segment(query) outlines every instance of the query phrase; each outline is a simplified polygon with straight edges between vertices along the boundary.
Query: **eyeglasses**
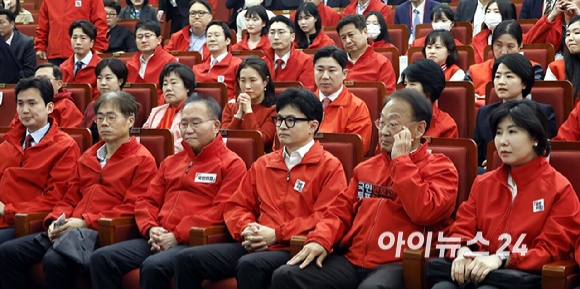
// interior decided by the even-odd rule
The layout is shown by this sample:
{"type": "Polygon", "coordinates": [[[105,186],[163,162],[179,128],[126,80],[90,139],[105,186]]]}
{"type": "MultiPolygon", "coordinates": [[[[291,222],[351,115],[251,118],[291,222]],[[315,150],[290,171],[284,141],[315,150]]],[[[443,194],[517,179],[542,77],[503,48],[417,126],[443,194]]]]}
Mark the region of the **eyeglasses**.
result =
{"type": "Polygon", "coordinates": [[[215,119],[208,119],[210,120],[203,121],[199,120],[195,120],[191,122],[182,121],[180,124],[180,128],[184,129],[188,129],[190,127],[194,129],[198,129],[202,123],[208,122],[211,121],[215,121],[215,119]]]}
{"type": "Polygon", "coordinates": [[[205,11],[189,11],[189,15],[192,17],[197,17],[195,16],[202,17],[206,15],[210,14],[209,12],[205,11]]]}
{"type": "MultiPolygon", "coordinates": [[[[392,131],[398,131],[403,125],[395,121],[385,122],[379,119],[378,119],[374,121],[374,123],[377,128],[377,129],[382,130],[385,126],[392,131]]],[[[411,121],[410,123],[417,122],[415,121],[411,121]]]]}
{"type": "Polygon", "coordinates": [[[119,15],[115,13],[108,13],[107,12],[106,17],[113,17],[119,15]]]}
{"type": "Polygon", "coordinates": [[[274,31],[276,30],[270,30],[268,34],[270,35],[268,36],[274,37],[277,33],[279,37],[283,37],[288,33],[290,32],[283,30],[274,31]]]}
{"type": "Polygon", "coordinates": [[[286,127],[291,128],[295,127],[296,121],[310,121],[310,119],[304,118],[300,118],[290,117],[284,118],[277,116],[271,116],[272,120],[274,123],[276,127],[281,127],[283,121],[284,123],[285,121],[286,127]]]}
{"type": "Polygon", "coordinates": [[[106,116],[96,116],[94,119],[94,121],[98,124],[99,124],[105,121],[105,119],[108,124],[112,124],[116,122],[117,116],[112,114],[110,114],[105,117],[106,116]]]}
{"type": "Polygon", "coordinates": [[[141,40],[144,38],[148,39],[152,37],[156,37],[156,35],[154,34],[140,34],[136,36],[136,39],[141,40]]]}

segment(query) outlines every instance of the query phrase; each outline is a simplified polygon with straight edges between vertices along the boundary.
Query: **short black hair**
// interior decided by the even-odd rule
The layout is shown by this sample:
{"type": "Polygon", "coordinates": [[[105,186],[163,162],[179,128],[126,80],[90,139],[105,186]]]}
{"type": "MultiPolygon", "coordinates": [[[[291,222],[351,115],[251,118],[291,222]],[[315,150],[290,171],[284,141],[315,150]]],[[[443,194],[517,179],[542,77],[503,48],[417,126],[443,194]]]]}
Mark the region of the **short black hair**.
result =
{"type": "Polygon", "coordinates": [[[209,12],[209,13],[213,15],[213,5],[208,2],[209,1],[203,0],[192,0],[191,2],[190,0],[188,7],[188,11],[191,7],[191,6],[195,4],[195,3],[199,3],[205,6],[209,12]]]}
{"type": "Polygon", "coordinates": [[[377,17],[378,22],[380,27],[381,27],[381,32],[374,41],[375,42],[381,41],[385,41],[389,43],[392,43],[392,41],[389,33],[387,24],[382,14],[378,11],[369,11],[365,16],[365,20],[366,20],[371,16],[373,16],[377,17]]]}
{"type": "Polygon", "coordinates": [[[187,106],[192,103],[201,102],[206,106],[208,115],[213,119],[221,121],[222,110],[219,104],[214,98],[210,97],[204,95],[199,93],[193,92],[184,103],[182,110],[187,106]]]}
{"type": "MultiPolygon", "coordinates": [[[[301,111],[305,115],[308,120],[316,120],[321,124],[323,117],[323,111],[322,104],[319,98],[311,91],[307,89],[303,88],[288,88],[279,95],[276,101],[276,112],[278,112],[282,109],[287,106],[291,106],[301,111]]],[[[318,128],[314,131],[317,132],[318,128]]]]}
{"type": "Polygon", "coordinates": [[[147,20],[142,20],[136,24],[133,34],[135,38],[137,35],[137,30],[139,29],[148,30],[154,32],[157,37],[161,36],[161,30],[160,25],[159,23],[155,21],[150,19],[145,19],[147,20]]]}
{"type": "Polygon", "coordinates": [[[109,92],[104,94],[97,98],[94,104],[94,112],[97,116],[100,106],[106,103],[110,103],[114,107],[116,108],[127,118],[131,116],[136,117],[139,109],[139,105],[135,99],[132,95],[126,92],[121,91],[109,92]]]}
{"type": "Polygon", "coordinates": [[[268,26],[268,30],[269,30],[271,25],[276,22],[280,22],[286,25],[287,27],[290,31],[290,33],[294,33],[295,29],[294,24],[289,18],[283,15],[277,15],[269,20],[268,26]]]}
{"type": "Polygon", "coordinates": [[[536,102],[525,99],[518,99],[516,100],[511,100],[503,103],[492,112],[490,119],[490,127],[492,135],[495,135],[500,122],[506,118],[509,117],[517,127],[521,128],[527,131],[531,137],[536,139],[538,144],[534,149],[538,156],[549,156],[551,148],[548,140],[549,134],[548,126],[549,122],[547,117],[540,106],[536,102]]]}
{"type": "Polygon", "coordinates": [[[57,80],[61,80],[63,79],[63,75],[62,71],[58,66],[54,64],[49,62],[45,62],[37,65],[34,72],[36,73],[39,69],[47,67],[50,68],[52,68],[53,72],[53,77],[57,80]]]}
{"type": "MultiPolygon", "coordinates": [[[[7,9],[0,9],[0,15],[6,15],[7,19],[10,23],[15,22],[15,16],[13,12],[7,9]]],[[[19,0],[16,1],[19,2],[19,0]]]]}
{"type": "MultiPolygon", "coordinates": [[[[503,21],[512,20],[517,20],[517,14],[515,5],[510,1],[506,0],[491,0],[487,5],[485,8],[484,15],[487,10],[491,4],[496,3],[498,7],[498,9],[502,18],[501,20],[503,21]]],[[[488,30],[487,24],[486,26],[484,22],[484,28],[488,30]]]]}
{"type": "Polygon", "coordinates": [[[365,17],[361,15],[352,14],[344,16],[342,19],[340,19],[336,27],[336,31],[340,34],[341,29],[345,26],[349,24],[354,24],[355,28],[361,32],[366,28],[366,21],[365,17]]]}
{"type": "Polygon", "coordinates": [[[407,67],[403,72],[401,76],[403,84],[405,80],[412,82],[420,82],[426,97],[429,97],[432,103],[436,101],[441,95],[446,83],[444,72],[438,64],[429,59],[419,59],[407,67]]]}
{"type": "Polygon", "coordinates": [[[78,20],[73,22],[69,28],[69,35],[71,38],[73,34],[73,30],[77,28],[81,28],[84,34],[86,34],[91,40],[95,40],[96,38],[97,32],[97,28],[90,21],[86,20],[82,19],[84,20],[78,20]]]}
{"type": "Polygon", "coordinates": [[[435,20],[441,20],[443,15],[449,20],[453,22],[455,22],[454,17],[454,12],[452,8],[449,5],[445,4],[441,4],[435,7],[434,7],[432,11],[431,10],[430,19],[432,23],[435,20]]]}
{"type": "Polygon", "coordinates": [[[98,78],[104,68],[108,67],[115,75],[119,79],[123,79],[122,83],[120,87],[122,88],[126,82],[128,74],[128,69],[126,65],[120,59],[116,58],[105,58],[100,61],[97,65],[95,69],[95,74],[97,78],[98,78]]]}
{"type": "Polygon", "coordinates": [[[525,97],[530,93],[535,82],[535,75],[532,64],[528,58],[518,53],[513,53],[504,55],[494,61],[492,72],[492,80],[494,80],[499,65],[502,64],[506,65],[510,70],[521,78],[526,87],[522,92],[522,96],[525,97]]]}
{"type": "Polygon", "coordinates": [[[338,62],[342,69],[346,69],[348,58],[346,51],[343,50],[333,45],[329,45],[321,48],[317,50],[314,56],[314,65],[316,65],[316,62],[321,58],[328,58],[328,57],[332,58],[338,62]]]}
{"type": "MultiPolygon", "coordinates": [[[[134,6],[133,2],[131,1],[133,0],[126,0],[127,7],[128,6],[134,6]]],[[[144,0],[143,4],[141,5],[144,6],[148,5],[149,0],[144,0]]]]}
{"type": "Polygon", "coordinates": [[[425,40],[425,44],[422,49],[423,56],[426,57],[426,49],[427,45],[434,45],[436,41],[439,37],[441,43],[447,48],[449,54],[445,62],[448,67],[456,63],[459,58],[459,56],[455,42],[454,38],[450,32],[445,30],[433,30],[427,35],[425,40]]]}
{"type": "Polygon", "coordinates": [[[303,2],[297,9],[295,13],[295,17],[294,24],[296,28],[296,32],[295,43],[297,44],[297,48],[302,49],[308,49],[309,43],[313,42],[318,35],[322,29],[322,21],[318,9],[314,3],[308,2],[303,2]],[[302,12],[306,16],[311,16],[316,19],[314,27],[315,32],[310,35],[306,35],[304,31],[300,28],[299,23],[299,19],[302,12]]]}
{"type": "Polygon", "coordinates": [[[259,57],[254,55],[250,55],[243,60],[239,66],[237,71],[236,78],[236,84],[239,90],[239,82],[241,70],[247,68],[251,68],[257,71],[263,80],[269,80],[265,88],[265,96],[261,104],[262,106],[266,107],[270,107],[274,105],[276,101],[276,98],[274,82],[271,76],[270,71],[267,64],[264,60],[259,57]]]}
{"type": "Polygon", "coordinates": [[[176,62],[168,62],[164,67],[161,72],[159,76],[159,85],[162,90],[163,88],[163,83],[164,78],[168,76],[172,73],[175,73],[183,82],[185,88],[189,90],[189,94],[193,92],[197,84],[196,82],[195,75],[192,69],[186,65],[176,62]]]}
{"type": "MultiPolygon", "coordinates": [[[[206,27],[205,31],[207,35],[207,32],[210,27],[215,25],[221,27],[223,31],[225,39],[230,39],[230,43],[232,39],[232,34],[230,29],[228,25],[224,22],[220,20],[211,20],[206,27]]],[[[228,52],[229,50],[229,46],[231,45],[228,45],[228,52]]]]}
{"type": "Polygon", "coordinates": [[[45,106],[54,101],[54,90],[52,85],[50,81],[46,78],[40,78],[30,77],[28,78],[24,78],[19,81],[15,88],[16,100],[18,102],[18,94],[22,91],[33,88],[39,90],[41,96],[44,102],[45,106]]]}
{"type": "Polygon", "coordinates": [[[250,7],[246,10],[245,18],[256,16],[257,16],[261,19],[264,26],[261,30],[261,34],[262,36],[268,34],[268,25],[269,17],[267,13],[267,11],[263,6],[259,5],[255,5],[250,7]]]}
{"type": "Polygon", "coordinates": [[[493,46],[493,44],[501,35],[508,34],[515,38],[519,47],[522,43],[522,29],[519,23],[514,20],[506,20],[508,21],[503,21],[498,24],[493,33],[491,45],[493,46]]]}
{"type": "MultiPolygon", "coordinates": [[[[104,0],[104,7],[108,7],[113,9],[116,11],[117,15],[120,14],[121,8],[120,4],[117,1],[113,0],[104,0]]],[[[144,5],[144,6],[147,5],[148,0],[145,0],[144,5]]],[[[127,0],[128,3],[131,0],[127,0]]]]}
{"type": "Polygon", "coordinates": [[[394,92],[385,100],[385,105],[389,102],[395,100],[402,100],[406,102],[410,105],[413,110],[412,115],[412,121],[425,121],[426,125],[425,132],[429,129],[432,119],[433,115],[432,104],[420,93],[414,90],[410,89],[402,89],[394,92]]]}

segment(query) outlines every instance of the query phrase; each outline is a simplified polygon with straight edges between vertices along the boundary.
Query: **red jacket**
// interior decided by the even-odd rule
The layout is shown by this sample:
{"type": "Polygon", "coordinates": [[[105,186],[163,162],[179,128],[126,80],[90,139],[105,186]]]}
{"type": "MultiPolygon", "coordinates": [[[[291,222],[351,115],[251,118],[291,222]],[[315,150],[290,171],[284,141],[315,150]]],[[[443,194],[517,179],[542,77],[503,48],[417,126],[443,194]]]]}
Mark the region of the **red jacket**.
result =
{"type": "MultiPolygon", "coordinates": [[[[181,30],[176,32],[172,34],[170,39],[167,45],[165,45],[164,50],[168,52],[175,51],[188,51],[190,44],[191,28],[190,24],[181,30]]],[[[206,45],[203,45],[203,49],[202,58],[204,60],[209,58],[210,53],[206,45]]]]}
{"type": "Polygon", "coordinates": [[[156,226],[160,226],[173,233],[180,244],[189,244],[189,231],[192,226],[205,226],[216,225],[224,222],[223,213],[225,204],[234,192],[246,173],[246,165],[235,153],[227,149],[219,133],[216,138],[202,150],[197,157],[189,145],[183,141],[184,150],[165,159],[161,164],[158,173],[152,180],[146,195],[137,200],[135,207],[136,221],[142,235],[148,238],[149,228],[156,226]]]}
{"type": "Polygon", "coordinates": [[[139,74],[141,52],[138,52],[129,59],[127,63],[128,73],[127,82],[134,83],[153,83],[157,85],[158,89],[158,105],[164,104],[163,92],[160,87],[159,80],[159,75],[166,64],[170,62],[177,62],[176,58],[162,49],[160,44],[156,49],[154,55],[149,59],[144,76],[142,79],[139,74]]]}
{"type": "Polygon", "coordinates": [[[519,167],[511,169],[511,175],[517,186],[517,195],[513,201],[511,192],[507,184],[508,173],[511,167],[505,165],[489,173],[477,177],[472,187],[468,200],[461,205],[457,212],[456,220],[450,231],[450,237],[460,238],[462,244],[473,239],[478,231],[482,232],[482,237],[490,243],[486,246],[476,242],[472,247],[472,251],[486,251],[492,254],[496,253],[502,242],[499,238],[501,234],[508,233],[511,237],[511,242],[505,250],[511,252],[511,260],[506,268],[523,270],[540,271],[544,264],[564,259],[568,256],[580,232],[580,206],[577,195],[569,181],[552,167],[544,157],[539,156],[519,167]],[[526,234],[521,245],[527,247],[527,253],[523,256],[513,250],[516,243],[522,234],[526,234]],[[538,211],[538,204],[541,200],[541,205],[538,211]]]}
{"type": "Polygon", "coordinates": [[[485,57],[484,52],[485,49],[488,45],[488,40],[490,33],[491,35],[491,30],[487,29],[484,29],[473,37],[471,45],[473,47],[474,51],[474,64],[478,64],[484,62],[485,57]]]}
{"type": "MultiPolygon", "coordinates": [[[[391,10],[388,5],[387,5],[380,1],[376,0],[369,0],[370,2],[368,5],[367,9],[363,12],[363,16],[372,11],[378,11],[382,14],[385,21],[388,21],[391,10]]],[[[343,16],[351,14],[357,14],[357,9],[358,1],[354,0],[347,6],[343,12],[343,16]]]]}
{"type": "MultiPolygon", "coordinates": [[[[346,86],[343,85],[341,94],[334,100],[330,103],[324,112],[324,118],[319,128],[319,131],[331,133],[352,133],[359,134],[363,140],[364,148],[364,154],[366,154],[370,148],[370,145],[373,125],[368,108],[365,102],[351,93],[349,91],[346,86]]],[[[315,94],[320,98],[320,92],[318,89],[315,94]]]]}
{"type": "Polygon", "coordinates": [[[58,124],[49,118],[52,124],[46,135],[39,143],[23,152],[22,143],[26,129],[20,122],[4,136],[5,141],[0,144],[2,155],[0,159],[0,201],[5,204],[5,217],[0,218],[0,229],[14,225],[14,217],[17,212],[30,212],[51,211],[56,203],[64,196],[68,188],[68,184],[73,178],[80,152],[78,145],[68,134],[58,130],[58,124]]]}
{"type": "Polygon", "coordinates": [[[455,64],[454,64],[449,67],[448,67],[444,70],[445,78],[446,81],[450,81],[450,80],[455,74],[457,72],[463,69],[460,68],[460,67],[455,64]]]}
{"type": "Polygon", "coordinates": [[[130,141],[121,145],[102,168],[97,157],[97,151],[105,144],[104,140],[99,142],[87,150],[78,161],[77,171],[69,185],[69,190],[61,201],[57,203],[53,210],[44,220],[45,229],[64,212],[68,219],[71,217],[83,219],[87,222],[88,228],[98,230],[98,220],[102,217],[112,218],[127,215],[135,215],[135,201],[146,194],[149,182],[157,172],[157,166],[154,158],[148,150],[138,142],[135,137],[131,137],[130,141]]]}
{"type": "Polygon", "coordinates": [[[566,121],[559,128],[557,136],[553,138],[553,140],[564,141],[580,141],[580,102],[577,102],[574,108],[569,115],[566,121]]]}
{"type": "MultiPolygon", "coordinates": [[[[385,232],[391,232],[397,237],[398,232],[402,232],[405,241],[412,232],[432,232],[435,239],[439,231],[446,232],[452,223],[451,215],[455,207],[458,184],[458,173],[453,163],[446,156],[428,153],[427,144],[423,143],[415,152],[392,160],[385,151],[355,167],[349,187],[340,194],[332,205],[322,221],[317,224],[315,231],[308,234],[306,242],[316,241],[330,251],[333,245],[342,239],[341,247],[348,248],[346,256],[353,265],[369,269],[382,264],[401,261],[405,245],[401,247],[400,255],[396,256],[396,243],[390,250],[384,250],[379,247],[379,236],[385,232]]],[[[382,244],[389,243],[387,238],[382,244]]]]}
{"type": "MultiPolygon", "coordinates": [[[[306,49],[319,49],[325,46],[331,45],[335,45],[336,47],[336,44],[333,39],[328,36],[324,31],[325,30],[320,30],[318,35],[316,36],[312,42],[306,49]]],[[[296,40],[294,43],[295,47],[297,47],[298,43],[296,40]]]]}
{"type": "MultiPolygon", "coordinates": [[[[411,46],[425,46],[425,44],[426,36],[416,39],[412,42],[411,46]]],[[[462,46],[465,45],[456,39],[454,39],[454,42],[456,46],[462,46]]]]}
{"type": "MultiPolygon", "coordinates": [[[[319,13],[321,20],[321,25],[324,27],[332,27],[337,25],[338,21],[342,18],[338,11],[334,10],[332,7],[324,5],[322,3],[316,7],[319,13]]],[[[290,18],[294,23],[295,20],[296,12],[294,11],[290,18]]]]}
{"type": "Polygon", "coordinates": [[[289,242],[293,235],[304,235],[313,230],[337,195],[348,185],[343,168],[339,160],[331,154],[323,150],[322,146],[316,141],[312,147],[304,156],[301,162],[289,171],[283,157],[284,148],[259,158],[249,171],[234,194],[226,204],[224,212],[224,219],[231,234],[238,242],[242,241],[241,233],[249,223],[256,222],[262,225],[275,229],[277,243],[267,250],[290,250],[289,242]]]}
{"type": "Polygon", "coordinates": [[[276,132],[276,128],[271,118],[271,117],[276,115],[275,106],[269,107],[265,107],[260,104],[253,104],[252,109],[253,113],[243,114],[243,120],[233,116],[238,112],[238,103],[227,103],[224,108],[222,114],[222,122],[221,129],[228,129],[256,130],[261,132],[264,143],[266,149],[272,147],[273,142],[276,132]]]}
{"type": "Polygon", "coordinates": [[[74,54],[71,56],[64,62],[60,65],[63,75],[63,83],[86,83],[91,85],[92,91],[92,95],[94,101],[99,95],[97,83],[97,79],[95,73],[95,69],[97,65],[101,60],[101,59],[97,54],[93,52],[93,56],[90,61],[88,65],[77,72],[76,77],[74,73],[75,65],[75,58],[74,54]]]}
{"type": "MultiPolygon", "coordinates": [[[[76,106],[72,97],[72,93],[65,88],[61,88],[58,93],[54,96],[54,107],[53,112],[48,115],[51,117],[62,127],[69,128],[81,128],[82,126],[83,115],[76,106]]],[[[14,127],[16,123],[20,123],[18,114],[16,114],[9,126],[14,127]]]]}
{"type": "Polygon", "coordinates": [[[370,47],[375,48],[384,48],[395,47],[394,45],[390,43],[385,41],[386,40],[380,40],[382,41],[373,42],[372,46],[370,47]]]}
{"type": "MultiPolygon", "coordinates": [[[[254,49],[249,48],[247,43],[249,35],[248,35],[239,42],[231,46],[230,50],[232,51],[237,50],[245,51],[252,50],[260,50],[265,51],[272,48],[271,47],[267,34],[262,36],[260,41],[254,49]]],[[[204,50],[205,48],[207,46],[204,46],[204,50]]]]}
{"type": "Polygon", "coordinates": [[[435,103],[432,104],[433,110],[433,115],[431,123],[429,128],[425,134],[427,136],[435,137],[452,138],[458,138],[458,130],[457,125],[454,119],[448,114],[440,110],[435,103]]]}
{"type": "Polygon", "coordinates": [[[228,99],[235,99],[236,81],[236,75],[238,68],[241,63],[242,59],[233,56],[229,51],[227,56],[222,60],[210,68],[211,61],[211,57],[206,58],[202,63],[193,66],[193,70],[197,82],[221,82],[226,84],[228,91],[228,99]]]}
{"type": "Polygon", "coordinates": [[[312,91],[314,90],[315,83],[314,78],[314,73],[313,58],[301,51],[297,50],[292,46],[290,53],[290,56],[283,70],[281,70],[279,75],[275,75],[275,54],[274,49],[271,49],[264,51],[265,56],[263,58],[267,63],[274,81],[300,81],[304,87],[312,91]]]}
{"type": "MultiPolygon", "coordinates": [[[[392,63],[389,59],[373,50],[370,44],[366,50],[357,60],[355,64],[350,61],[347,62],[347,68],[349,72],[346,80],[357,81],[382,81],[386,86],[387,90],[387,94],[389,94],[396,90],[396,78],[392,63]]],[[[369,0],[373,2],[377,0],[369,0]]]]}
{"type": "Polygon", "coordinates": [[[531,29],[527,33],[523,35],[523,44],[541,43],[545,43],[552,44],[556,52],[562,45],[562,37],[566,37],[562,33],[562,26],[564,19],[564,14],[560,13],[552,23],[547,20],[547,15],[542,16],[531,29]]]}
{"type": "Polygon", "coordinates": [[[565,65],[564,59],[560,59],[552,62],[548,66],[553,75],[560,81],[566,80],[565,65]]]}
{"type": "Polygon", "coordinates": [[[47,55],[48,59],[59,58],[69,58],[74,53],[71,47],[71,40],[69,34],[69,28],[72,23],[77,20],[85,19],[93,23],[97,29],[97,33],[93,49],[102,53],[108,49],[108,41],[106,35],[108,27],[103,1],[97,0],[82,0],[78,1],[56,0],[42,2],[39,14],[39,24],[36,28],[35,44],[34,49],[37,51],[48,51],[47,55]]]}

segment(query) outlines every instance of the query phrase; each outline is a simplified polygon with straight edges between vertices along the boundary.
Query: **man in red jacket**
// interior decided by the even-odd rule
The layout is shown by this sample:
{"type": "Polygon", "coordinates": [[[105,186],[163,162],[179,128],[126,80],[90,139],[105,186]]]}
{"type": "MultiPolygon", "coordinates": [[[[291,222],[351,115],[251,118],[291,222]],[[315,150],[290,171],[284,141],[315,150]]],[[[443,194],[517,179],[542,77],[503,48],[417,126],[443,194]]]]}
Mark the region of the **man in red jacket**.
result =
{"type": "MultiPolygon", "coordinates": [[[[347,15],[338,22],[336,29],[342,40],[343,46],[349,55],[347,67],[349,71],[346,80],[355,81],[381,81],[386,85],[387,95],[396,90],[396,76],[391,61],[380,54],[375,52],[369,44],[367,38],[367,34],[366,21],[363,15],[347,15]]],[[[378,0],[369,0],[373,2],[378,0]]]]}
{"type": "MultiPolygon", "coordinates": [[[[83,115],[75,104],[71,92],[62,87],[63,81],[62,82],[63,75],[61,69],[57,66],[51,63],[41,63],[36,67],[34,76],[38,78],[46,78],[50,80],[54,91],[54,97],[53,101],[54,105],[53,111],[48,115],[51,117],[62,127],[71,128],[78,128],[82,127],[82,121],[83,115]]],[[[20,121],[17,113],[14,119],[9,126],[13,127],[17,123],[20,121]]]]}
{"type": "Polygon", "coordinates": [[[206,29],[208,24],[212,19],[212,6],[207,0],[195,0],[190,2],[189,11],[189,25],[179,31],[172,34],[170,40],[164,48],[166,52],[177,51],[196,51],[200,53],[203,61],[209,57],[209,51],[206,45],[206,29]]]}
{"type": "Polygon", "coordinates": [[[304,87],[312,91],[314,90],[313,61],[311,57],[301,51],[295,50],[293,45],[295,37],[295,30],[294,23],[287,16],[279,15],[269,20],[268,37],[272,48],[268,50],[264,51],[264,59],[267,63],[274,81],[298,81],[302,83],[304,87]]]}
{"type": "Polygon", "coordinates": [[[174,271],[176,254],[189,246],[189,229],[194,226],[209,226],[224,223],[223,213],[225,205],[246,173],[246,167],[243,161],[233,152],[227,149],[219,132],[221,112],[220,106],[214,99],[202,96],[194,95],[187,100],[182,109],[181,132],[184,150],[167,158],[162,162],[158,173],[152,180],[146,195],[138,200],[135,207],[136,222],[143,237],[105,247],[95,252],[91,258],[91,268],[93,288],[121,288],[121,278],[129,271],[140,268],[140,288],[167,288],[174,271]]]}
{"type": "MultiPolygon", "coordinates": [[[[138,108],[138,104],[132,96],[125,92],[115,92],[99,97],[95,103],[96,119],[101,141],[86,151],[78,161],[78,171],[71,174],[74,178],[69,184],[69,189],[65,196],[44,220],[44,228],[49,229],[47,233],[29,235],[6,243],[0,247],[0,279],[4,288],[29,288],[28,266],[42,261],[44,268],[47,288],[74,288],[71,272],[77,272],[80,266],[57,248],[56,240],[66,237],[70,230],[85,228],[98,231],[98,220],[102,217],[113,218],[134,213],[135,200],[145,194],[150,180],[157,172],[155,160],[151,153],[134,138],[129,136],[129,132],[134,123],[138,108]],[[63,213],[66,217],[63,224],[59,226],[55,222],[63,213]]],[[[74,251],[72,245],[67,251],[74,251]]]]}
{"type": "Polygon", "coordinates": [[[439,231],[446,232],[452,223],[451,215],[455,207],[458,184],[458,174],[453,164],[447,157],[429,152],[425,141],[422,137],[430,125],[432,114],[431,104],[418,92],[406,89],[397,91],[389,97],[377,123],[379,130],[382,153],[362,163],[355,168],[349,187],[339,195],[323,218],[307,236],[306,245],[289,263],[274,272],[272,288],[395,288],[403,288],[402,253],[411,234],[420,235],[424,240],[438,235],[439,231]],[[344,256],[336,253],[328,255],[341,239],[341,247],[349,249],[344,256]],[[316,265],[307,265],[316,260],[316,265]]]}
{"type": "Polygon", "coordinates": [[[365,15],[372,11],[378,11],[382,14],[385,21],[388,21],[391,10],[388,5],[384,4],[383,1],[375,0],[358,0],[356,1],[352,1],[349,5],[345,7],[343,14],[344,16],[353,14],[358,15],[365,15]]]}
{"type": "Polygon", "coordinates": [[[75,1],[59,0],[43,1],[40,8],[39,19],[39,24],[36,29],[35,46],[36,54],[39,59],[47,59],[55,65],[59,65],[72,55],[73,51],[69,45],[70,41],[70,37],[65,32],[74,21],[85,19],[94,24],[97,28],[97,32],[94,39],[95,43],[94,50],[99,53],[108,50],[108,41],[106,37],[108,26],[103,1],[99,0],[79,0],[75,1]]]}
{"type": "Polygon", "coordinates": [[[73,21],[69,29],[69,33],[74,53],[64,62],[59,66],[63,73],[63,82],[68,83],[87,83],[92,86],[93,100],[96,100],[99,94],[94,71],[95,67],[102,59],[92,51],[97,33],[97,29],[93,24],[86,20],[73,21]]]}
{"type": "Polygon", "coordinates": [[[14,217],[17,212],[31,212],[50,211],[57,202],[63,197],[72,178],[72,173],[76,168],[76,162],[80,155],[79,147],[72,138],[58,129],[58,124],[48,116],[53,111],[53,89],[48,79],[29,78],[20,80],[15,89],[17,106],[17,110],[20,120],[4,137],[5,141],[0,146],[1,157],[0,162],[0,244],[14,238],[14,217]]]}
{"type": "Polygon", "coordinates": [[[313,140],[323,116],[322,106],[316,96],[308,90],[292,88],[285,91],[277,98],[276,107],[278,115],[273,118],[276,123],[279,140],[286,147],[257,160],[226,205],[224,212],[224,218],[231,235],[239,242],[195,247],[182,251],[177,257],[175,282],[176,288],[200,288],[204,279],[219,279],[236,276],[238,288],[265,289],[270,282],[273,271],[290,260],[289,243],[292,236],[306,234],[315,227],[332,201],[347,185],[344,171],[339,160],[324,150],[321,145],[313,140]]]}

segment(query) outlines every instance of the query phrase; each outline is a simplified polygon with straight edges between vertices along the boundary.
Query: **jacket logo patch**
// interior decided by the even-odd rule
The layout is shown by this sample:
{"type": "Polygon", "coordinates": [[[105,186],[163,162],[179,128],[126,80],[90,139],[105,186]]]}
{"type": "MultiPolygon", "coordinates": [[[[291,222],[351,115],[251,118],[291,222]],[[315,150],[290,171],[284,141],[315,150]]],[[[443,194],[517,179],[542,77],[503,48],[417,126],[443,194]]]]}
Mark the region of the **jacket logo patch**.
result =
{"type": "Polygon", "coordinates": [[[225,80],[225,76],[221,75],[218,75],[217,80],[219,82],[224,82],[225,80]]]}
{"type": "Polygon", "coordinates": [[[75,1],[75,7],[82,7],[82,1],[75,1]]]}
{"type": "Polygon", "coordinates": [[[215,183],[217,178],[217,174],[201,173],[196,173],[194,182],[199,183],[215,183]]]}
{"type": "Polygon", "coordinates": [[[358,199],[369,198],[387,198],[393,200],[394,193],[391,188],[379,186],[374,184],[362,182],[359,181],[358,186],[358,199]]]}
{"type": "Polygon", "coordinates": [[[304,188],[305,184],[305,182],[301,181],[302,180],[297,179],[294,187],[294,191],[295,190],[299,192],[302,192],[304,188]]]}
{"type": "Polygon", "coordinates": [[[544,199],[540,199],[533,202],[533,213],[544,211],[544,199]]]}

